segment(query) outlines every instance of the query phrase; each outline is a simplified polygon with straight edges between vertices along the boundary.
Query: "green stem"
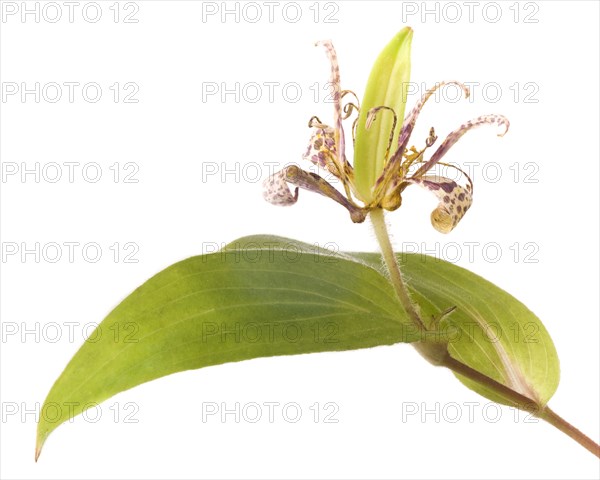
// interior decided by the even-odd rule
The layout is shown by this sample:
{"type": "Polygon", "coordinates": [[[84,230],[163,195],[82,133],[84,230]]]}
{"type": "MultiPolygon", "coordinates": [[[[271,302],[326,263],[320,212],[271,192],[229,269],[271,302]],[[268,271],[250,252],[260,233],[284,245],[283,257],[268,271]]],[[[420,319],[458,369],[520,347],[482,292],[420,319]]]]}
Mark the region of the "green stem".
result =
{"type": "MultiPolygon", "coordinates": [[[[515,406],[523,410],[528,411],[547,422],[570,437],[589,451],[600,458],[600,446],[572,425],[563,419],[548,407],[539,405],[533,400],[519,393],[461,362],[452,357],[448,351],[447,344],[434,343],[426,341],[411,343],[431,364],[448,368],[460,375],[488,388],[508,400],[515,406]]],[[[411,299],[390,240],[385,221],[383,209],[378,208],[371,211],[369,215],[389,274],[391,283],[401,304],[414,325],[422,332],[426,330],[425,326],[411,299]]]]}
{"type": "Polygon", "coordinates": [[[369,215],[388,271],[390,276],[391,283],[401,304],[411,320],[420,331],[424,331],[425,327],[409,295],[408,290],[404,281],[398,264],[397,259],[392,247],[386,225],[383,211],[380,207],[371,211],[369,215]]]}

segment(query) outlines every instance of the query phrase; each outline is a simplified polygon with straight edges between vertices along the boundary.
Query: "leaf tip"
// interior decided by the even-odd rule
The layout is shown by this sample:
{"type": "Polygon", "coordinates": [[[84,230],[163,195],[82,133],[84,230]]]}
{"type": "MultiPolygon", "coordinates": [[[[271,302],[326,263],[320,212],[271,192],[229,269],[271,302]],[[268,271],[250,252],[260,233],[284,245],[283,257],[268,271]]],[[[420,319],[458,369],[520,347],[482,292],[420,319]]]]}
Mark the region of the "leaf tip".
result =
{"type": "Polygon", "coordinates": [[[41,454],[42,449],[48,435],[48,432],[46,432],[42,433],[38,427],[37,437],[36,435],[35,457],[36,464],[41,454]]]}
{"type": "Polygon", "coordinates": [[[41,453],[42,447],[43,447],[43,443],[39,443],[39,442],[40,441],[36,442],[35,457],[35,462],[37,463],[38,460],[41,453]]]}

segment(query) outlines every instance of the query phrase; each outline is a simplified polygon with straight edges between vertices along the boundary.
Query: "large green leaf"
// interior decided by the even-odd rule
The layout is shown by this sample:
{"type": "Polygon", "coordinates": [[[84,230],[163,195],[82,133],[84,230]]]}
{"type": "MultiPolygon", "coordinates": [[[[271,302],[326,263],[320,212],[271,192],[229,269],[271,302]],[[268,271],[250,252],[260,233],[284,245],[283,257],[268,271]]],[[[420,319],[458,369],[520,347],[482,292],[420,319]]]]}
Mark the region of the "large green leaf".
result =
{"type": "MultiPolygon", "coordinates": [[[[540,406],[545,405],[554,393],[559,383],[560,371],[558,358],[553,342],[539,318],[524,305],[505,291],[472,272],[442,260],[419,254],[396,254],[414,298],[421,309],[422,315],[426,321],[451,307],[458,307],[450,315],[440,322],[441,331],[449,335],[449,352],[454,358],[533,400],[540,406]]],[[[511,401],[481,385],[461,376],[456,375],[466,386],[486,397],[500,403],[512,405],[511,401]]],[[[352,254],[376,268],[383,268],[378,254],[352,254]]]]}
{"type": "Polygon", "coordinates": [[[38,426],[37,449],[38,453],[49,434],[61,423],[115,394],[145,382],[180,371],[224,363],[269,356],[355,349],[417,340],[415,329],[411,327],[387,279],[375,269],[340,255],[287,239],[266,236],[241,239],[217,253],[193,257],[175,264],[154,276],[121,302],[105,319],[75,355],[52,387],[44,403],[38,426]],[[73,407],[56,409],[57,404],[73,407]]]}
{"type": "MultiPolygon", "coordinates": [[[[281,237],[255,236],[237,240],[218,253],[189,258],[162,271],[137,289],[112,311],[98,327],[103,335],[92,334],[93,342],[85,342],[53,386],[44,403],[38,426],[37,450],[38,454],[46,438],[57,426],[90,407],[126,389],[175,372],[259,357],[364,348],[420,339],[405,315],[384,275],[379,254],[337,254],[281,237]],[[59,404],[71,407],[58,409],[60,416],[44,415],[45,410],[59,404]],[[107,335],[106,332],[121,332],[120,336],[107,335]]],[[[509,294],[478,276],[452,264],[422,255],[399,254],[399,259],[413,295],[427,321],[450,307],[458,307],[440,323],[450,335],[449,352],[457,359],[543,405],[555,391],[559,377],[558,361],[553,344],[538,318],[509,294]]],[[[502,403],[511,403],[485,388],[459,377],[467,386],[489,398],[502,403]]]]}

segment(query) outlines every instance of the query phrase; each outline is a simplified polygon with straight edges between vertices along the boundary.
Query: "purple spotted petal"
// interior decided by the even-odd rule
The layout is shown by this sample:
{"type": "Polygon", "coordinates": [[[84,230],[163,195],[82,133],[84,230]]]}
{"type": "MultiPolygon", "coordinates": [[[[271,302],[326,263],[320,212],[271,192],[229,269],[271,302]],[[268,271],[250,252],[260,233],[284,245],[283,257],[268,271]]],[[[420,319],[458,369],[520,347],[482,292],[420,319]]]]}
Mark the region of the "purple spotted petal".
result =
{"type": "Polygon", "coordinates": [[[279,171],[268,177],[263,182],[263,196],[266,201],[272,204],[282,206],[286,206],[296,204],[298,197],[298,187],[295,188],[294,195],[290,190],[287,183],[286,174],[286,169],[279,171]]]}
{"type": "Polygon", "coordinates": [[[345,140],[342,122],[342,108],[341,89],[339,63],[337,58],[337,54],[331,40],[316,42],[316,45],[322,45],[325,49],[331,65],[330,78],[332,101],[334,108],[334,137],[336,145],[337,154],[336,161],[339,166],[343,165],[345,161],[345,140]]]}
{"type": "Polygon", "coordinates": [[[457,129],[450,133],[434,153],[429,160],[422,165],[413,176],[413,178],[418,178],[423,175],[439,162],[451,147],[466,133],[473,128],[483,125],[497,123],[500,127],[504,127],[504,131],[498,134],[498,136],[504,136],[509,128],[510,124],[507,118],[501,115],[490,114],[478,117],[462,125],[457,129]]]}
{"type": "Polygon", "coordinates": [[[264,190],[263,193],[264,199],[275,205],[285,206],[295,204],[298,198],[298,189],[302,188],[330,198],[346,208],[350,213],[352,221],[356,223],[362,223],[365,219],[368,211],[353,204],[336,189],[320,176],[311,172],[306,172],[295,165],[291,165],[276,173],[267,178],[263,183],[264,190]],[[291,184],[297,187],[293,195],[287,184],[291,184]]]}
{"type": "Polygon", "coordinates": [[[468,98],[470,93],[467,86],[460,82],[452,80],[453,81],[442,81],[426,91],[420,100],[406,117],[403,124],[398,140],[399,151],[402,153],[407,146],[408,142],[413,130],[420,112],[427,101],[435,91],[444,86],[450,84],[456,85],[462,89],[465,95],[465,98],[468,98]]]}
{"type": "Polygon", "coordinates": [[[453,84],[461,88],[465,94],[465,98],[469,98],[469,90],[467,86],[460,82],[452,80],[450,81],[443,81],[438,83],[433,87],[426,91],[404,120],[398,138],[398,148],[385,167],[383,172],[377,182],[379,183],[394,176],[399,172],[403,157],[418,117],[423,107],[428,100],[437,90],[446,85],[453,84]]]}
{"type": "Polygon", "coordinates": [[[314,164],[326,169],[334,175],[339,176],[335,162],[337,153],[335,144],[334,131],[332,127],[323,124],[322,128],[314,128],[306,151],[303,155],[303,159],[310,161],[314,164]]]}
{"type": "Polygon", "coordinates": [[[417,184],[436,195],[439,201],[437,208],[431,214],[431,222],[434,228],[442,233],[448,233],[454,229],[458,223],[463,217],[472,204],[472,186],[470,183],[465,187],[450,179],[438,176],[424,176],[418,179],[411,179],[410,182],[417,184]]]}

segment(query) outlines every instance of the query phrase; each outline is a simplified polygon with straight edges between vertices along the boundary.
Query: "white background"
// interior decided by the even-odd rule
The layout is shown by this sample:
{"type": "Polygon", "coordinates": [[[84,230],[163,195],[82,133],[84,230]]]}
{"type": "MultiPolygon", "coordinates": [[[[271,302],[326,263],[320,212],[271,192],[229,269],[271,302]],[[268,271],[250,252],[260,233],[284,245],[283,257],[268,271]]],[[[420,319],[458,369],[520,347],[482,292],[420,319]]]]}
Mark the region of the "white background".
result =
{"type": "Polygon", "coordinates": [[[203,3],[139,1],[129,5],[100,2],[101,20],[91,23],[96,11],[80,1],[70,23],[68,5],[58,2],[63,18],[52,24],[56,11],[41,2],[39,24],[31,14],[21,21],[21,1],[14,16],[3,13],[0,56],[3,87],[63,84],[63,97],[54,104],[49,86],[37,103],[33,94],[3,97],[0,147],[4,168],[40,165],[40,177],[2,174],[2,248],[20,250],[2,259],[1,428],[1,478],[599,478],[599,460],[546,423],[530,423],[507,408],[496,409],[458,383],[448,371],[431,368],[407,344],[352,352],[263,359],[181,373],[137,387],[103,403],[99,422],[82,419],[62,426],[50,436],[39,462],[34,461],[35,409],[83,340],[85,324],[97,322],[142,281],[174,262],[247,234],[272,233],[320,244],[334,242],[343,250],[376,250],[370,225],[352,225],[345,210],[332,202],[302,191],[295,207],[280,208],[264,203],[256,176],[267,176],[266,162],[300,162],[309,133],[306,123],[314,113],[331,122],[331,106],[323,102],[329,69],[324,53],[312,45],[317,39],[332,38],[339,54],[343,86],[362,94],[375,55],[404,24],[414,27],[412,80],[420,85],[451,78],[476,83],[471,101],[432,101],[423,112],[412,140],[420,147],[432,124],[441,137],[467,119],[489,112],[509,116],[512,130],[501,140],[492,126],[468,133],[446,158],[450,162],[475,162],[475,204],[456,230],[447,236],[436,233],[428,222],[436,199],[417,189],[408,189],[402,209],[388,216],[396,247],[437,250],[516,295],[542,319],[557,345],[563,378],[550,406],[593,438],[599,439],[598,176],[598,2],[463,3],[365,2],[301,3],[299,21],[292,22],[298,11],[286,1],[275,5],[272,22],[266,3],[257,3],[263,18],[252,24],[258,10],[238,4],[241,17],[213,15],[202,19],[203,3]],[[279,413],[273,422],[202,421],[202,403],[298,402],[304,414],[299,423],[286,422],[279,413]],[[72,103],[65,82],[98,83],[103,97],[94,104],[76,86],[72,103]],[[335,402],[337,423],[314,422],[311,404],[335,402]],[[239,81],[241,98],[201,95],[210,82],[233,88],[239,81]],[[111,165],[118,163],[123,175],[126,162],[137,164],[136,183],[115,182],[111,165]],[[103,256],[94,263],[84,257],[80,246],[93,242],[101,246],[103,256]],[[295,81],[301,88],[298,102],[286,101],[282,87],[295,81]],[[402,417],[402,408],[436,409],[440,415],[402,417]],[[82,175],[82,167],[95,161],[101,167],[103,178],[92,184],[93,168],[82,175]],[[123,102],[127,82],[137,84],[136,103],[123,102]],[[127,242],[136,244],[135,263],[124,262],[127,242]],[[257,90],[242,90],[251,81],[262,86],[262,100],[251,102],[257,90]],[[56,171],[42,168],[53,161],[62,166],[62,179],[52,184],[56,171]],[[54,242],[62,245],[62,258],[54,264],[49,246],[54,242]],[[41,254],[21,257],[22,247],[33,248],[39,241],[41,254]],[[71,263],[65,242],[79,242],[71,263]],[[271,102],[265,82],[278,82],[271,102]],[[77,162],[72,183],[65,162],[77,162]],[[134,405],[136,424],[123,421],[134,405]],[[60,341],[44,325],[59,325],[60,341]],[[67,322],[74,322],[75,339],[68,339],[67,322]],[[472,422],[465,402],[476,402],[472,422]],[[476,242],[472,259],[464,242],[476,242]],[[222,165],[237,173],[221,178],[222,165]],[[457,403],[463,418],[454,424],[455,409],[457,403]],[[119,101],[110,87],[119,81],[119,101]],[[123,22],[129,12],[138,23],[123,22]],[[315,81],[321,98],[315,103],[315,81]]]}

